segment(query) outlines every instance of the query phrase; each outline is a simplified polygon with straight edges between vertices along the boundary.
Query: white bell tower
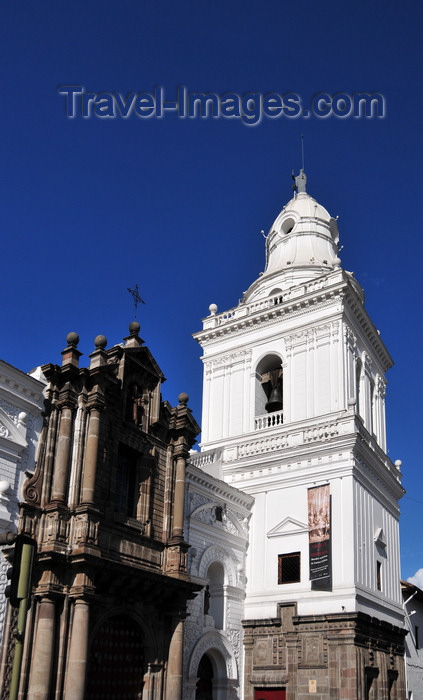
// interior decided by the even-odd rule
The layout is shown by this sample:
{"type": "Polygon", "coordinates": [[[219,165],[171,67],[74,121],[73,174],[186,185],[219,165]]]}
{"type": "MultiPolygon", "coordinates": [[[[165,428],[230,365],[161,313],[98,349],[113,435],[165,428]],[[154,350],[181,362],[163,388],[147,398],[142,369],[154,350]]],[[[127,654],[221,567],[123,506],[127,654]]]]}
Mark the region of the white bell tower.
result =
{"type": "MultiPolygon", "coordinates": [[[[266,237],[266,269],[244,294],[238,306],[220,314],[213,303],[201,331],[194,336],[202,347],[204,368],[202,452],[197,461],[202,468],[254,497],[246,571],[245,634],[251,639],[289,608],[298,639],[306,620],[316,634],[316,647],[310,650],[308,668],[321,669],[307,679],[317,679],[323,699],[325,683],[330,685],[330,655],[327,649],[332,628],[356,626],[356,639],[366,636],[373,655],[360,659],[351,641],[350,665],[357,664],[357,683],[364,687],[377,685],[382,693],[393,687],[402,688],[401,641],[402,614],[399,561],[398,501],[403,494],[399,461],[393,464],[386,454],[385,413],[385,373],[394,364],[378,332],[364,308],[364,293],[352,274],[342,269],[338,253],[338,228],[336,220],[306,192],[306,175],[300,170],[293,198],[284,206],[266,237]],[[390,667],[379,648],[374,625],[382,625],[393,655],[390,667]]],[[[245,688],[255,687],[254,644],[246,647],[246,668],[252,669],[245,688]]],[[[363,697],[367,695],[342,694],[343,678],[337,698],[363,697]]],[[[289,689],[289,681],[282,675],[275,683],[289,689]]],[[[300,683],[302,651],[295,683],[300,683]]]]}

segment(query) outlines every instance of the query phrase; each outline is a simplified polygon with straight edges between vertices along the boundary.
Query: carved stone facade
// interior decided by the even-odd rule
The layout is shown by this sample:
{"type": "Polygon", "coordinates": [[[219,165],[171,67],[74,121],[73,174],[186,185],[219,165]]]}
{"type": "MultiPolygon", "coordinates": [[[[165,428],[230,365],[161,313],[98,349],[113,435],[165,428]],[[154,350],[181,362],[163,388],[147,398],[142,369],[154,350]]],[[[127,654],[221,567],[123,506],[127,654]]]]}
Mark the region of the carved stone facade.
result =
{"type": "MultiPolygon", "coordinates": [[[[0,532],[17,531],[18,517],[18,504],[22,497],[22,486],[27,473],[34,471],[35,465],[36,449],[42,425],[43,392],[45,383],[0,360],[0,532]]],[[[0,642],[2,638],[7,608],[4,592],[7,582],[6,573],[9,565],[6,557],[7,547],[0,551],[0,642]]]]}
{"type": "Polygon", "coordinates": [[[295,603],[278,606],[278,618],[244,621],[245,671],[247,679],[244,700],[255,700],[254,687],[269,689],[286,687],[286,700],[308,700],[311,694],[335,700],[367,700],[370,696],[392,700],[404,700],[405,680],[403,658],[404,633],[391,625],[361,613],[318,616],[297,616],[295,603]]]}
{"type": "MultiPolygon", "coordinates": [[[[105,336],[97,336],[89,367],[79,368],[78,335],[69,333],[61,367],[50,363],[41,368],[47,382],[45,418],[39,446],[37,466],[24,485],[19,530],[35,539],[37,548],[31,608],[28,619],[19,695],[22,700],[118,698],[123,697],[169,700],[182,697],[183,624],[187,613],[187,602],[201,587],[190,582],[187,567],[187,544],[183,533],[186,460],[199,429],[187,405],[188,395],[180,394],[177,408],[161,401],[160,387],[164,376],[138,334],[140,324],[133,322],[124,344],[107,349],[105,336]]],[[[14,641],[10,625],[3,650],[3,696],[7,697],[9,673],[14,641]]]]}
{"type": "MultiPolygon", "coordinates": [[[[183,700],[195,700],[202,695],[202,660],[207,656],[213,675],[213,700],[236,700],[242,696],[243,662],[242,629],[243,607],[245,595],[245,560],[248,537],[248,525],[253,499],[222,481],[206,474],[190,463],[187,469],[186,519],[185,532],[191,546],[189,553],[189,571],[193,580],[202,586],[202,593],[188,603],[189,616],[185,624],[184,651],[184,679],[183,700]]],[[[197,453],[191,453],[191,460],[195,458],[197,453]]]]}
{"type": "Polygon", "coordinates": [[[423,632],[423,590],[413,583],[402,581],[402,593],[404,602],[405,622],[405,627],[408,633],[405,639],[406,650],[405,661],[406,665],[407,687],[407,700],[417,700],[423,696],[423,646],[421,636],[423,632]]]}

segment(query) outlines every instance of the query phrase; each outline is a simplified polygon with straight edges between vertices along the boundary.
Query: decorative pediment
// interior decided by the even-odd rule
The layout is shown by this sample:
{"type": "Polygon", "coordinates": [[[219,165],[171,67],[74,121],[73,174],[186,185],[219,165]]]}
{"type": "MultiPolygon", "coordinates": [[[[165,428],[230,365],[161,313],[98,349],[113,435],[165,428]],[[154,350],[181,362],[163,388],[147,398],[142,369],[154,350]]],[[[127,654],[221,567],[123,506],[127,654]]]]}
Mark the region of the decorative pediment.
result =
{"type": "Polygon", "coordinates": [[[308,525],[290,517],[287,517],[276,526],[267,533],[267,537],[279,537],[289,535],[295,535],[309,532],[308,531],[308,525]]]}
{"type": "Polygon", "coordinates": [[[216,502],[207,502],[194,509],[190,515],[190,517],[201,521],[212,526],[216,525],[222,527],[222,529],[231,534],[245,538],[246,536],[246,523],[240,523],[238,519],[232,511],[216,502]]]}
{"type": "Polygon", "coordinates": [[[10,417],[0,408],[0,444],[7,445],[8,451],[13,451],[19,455],[28,445],[24,437],[10,417]]]}

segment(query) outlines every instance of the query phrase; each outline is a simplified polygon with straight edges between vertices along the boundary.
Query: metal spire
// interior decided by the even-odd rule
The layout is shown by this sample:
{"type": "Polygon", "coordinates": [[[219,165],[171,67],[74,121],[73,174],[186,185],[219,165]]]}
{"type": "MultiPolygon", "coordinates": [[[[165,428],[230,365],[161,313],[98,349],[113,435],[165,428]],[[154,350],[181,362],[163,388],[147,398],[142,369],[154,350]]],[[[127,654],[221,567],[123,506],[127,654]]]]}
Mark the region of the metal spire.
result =
{"type": "Polygon", "coordinates": [[[301,138],[301,158],[302,166],[299,175],[295,177],[294,171],[292,171],[292,178],[294,182],[293,186],[293,190],[297,193],[306,193],[306,186],[307,178],[304,171],[304,161],[305,163],[304,154],[304,136],[302,133],[301,138]]]}

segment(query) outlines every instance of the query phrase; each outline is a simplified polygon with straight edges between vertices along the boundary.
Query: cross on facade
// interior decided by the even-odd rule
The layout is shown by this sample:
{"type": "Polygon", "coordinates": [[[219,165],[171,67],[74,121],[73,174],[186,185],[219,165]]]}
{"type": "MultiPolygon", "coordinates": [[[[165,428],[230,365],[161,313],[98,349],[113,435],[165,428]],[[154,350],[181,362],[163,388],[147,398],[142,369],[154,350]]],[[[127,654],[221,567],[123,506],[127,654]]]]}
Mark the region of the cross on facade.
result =
{"type": "Polygon", "coordinates": [[[139,292],[138,284],[136,284],[134,288],[134,289],[127,288],[127,290],[131,295],[133,297],[134,305],[134,317],[136,320],[137,308],[138,304],[141,303],[145,304],[145,301],[140,297],[139,292]]]}

